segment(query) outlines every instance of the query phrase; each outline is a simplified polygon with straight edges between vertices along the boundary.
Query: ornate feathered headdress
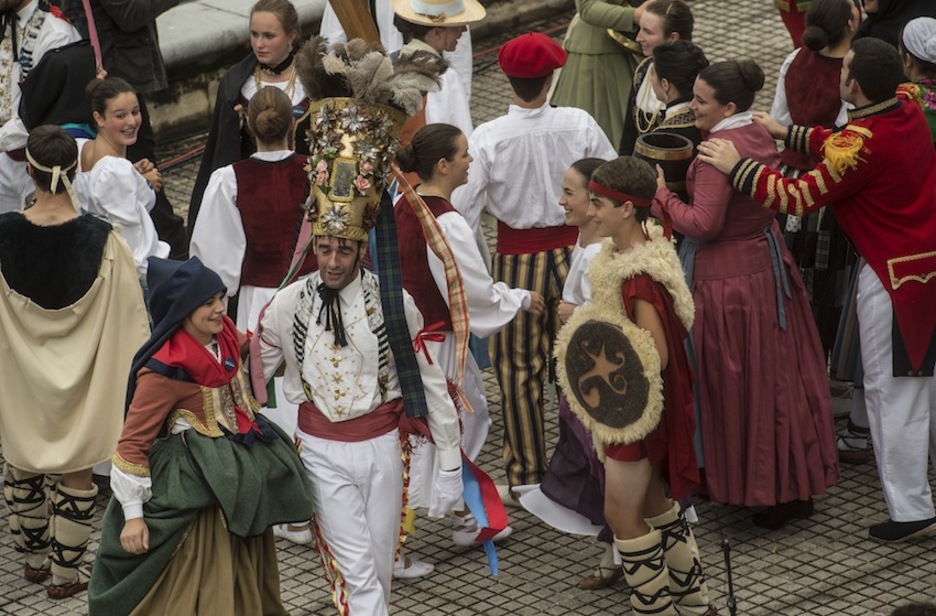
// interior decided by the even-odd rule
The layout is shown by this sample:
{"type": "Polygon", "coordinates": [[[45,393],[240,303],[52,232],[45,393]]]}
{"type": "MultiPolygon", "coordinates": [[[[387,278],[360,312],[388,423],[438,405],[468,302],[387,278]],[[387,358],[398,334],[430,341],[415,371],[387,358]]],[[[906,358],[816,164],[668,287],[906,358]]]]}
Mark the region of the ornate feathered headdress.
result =
{"type": "Polygon", "coordinates": [[[310,155],[309,173],[310,183],[309,215],[312,222],[312,233],[363,241],[376,220],[381,195],[388,182],[393,158],[405,119],[421,110],[425,93],[439,90],[439,76],[445,65],[444,60],[429,54],[402,55],[394,62],[378,44],[370,44],[358,39],[326,46],[323,38],[315,36],[299,50],[296,59],[298,76],[308,96],[314,101],[310,108],[312,123],[308,136],[310,155]]]}

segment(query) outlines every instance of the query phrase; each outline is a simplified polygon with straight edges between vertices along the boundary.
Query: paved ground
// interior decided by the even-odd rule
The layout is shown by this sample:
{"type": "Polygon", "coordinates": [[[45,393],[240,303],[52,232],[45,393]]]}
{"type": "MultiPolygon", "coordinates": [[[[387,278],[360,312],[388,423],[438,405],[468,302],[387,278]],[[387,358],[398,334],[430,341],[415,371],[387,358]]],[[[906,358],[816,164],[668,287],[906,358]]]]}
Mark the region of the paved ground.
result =
{"type": "MultiPolygon", "coordinates": [[[[866,526],[887,516],[873,463],[843,467],[841,481],[826,495],[816,499],[817,513],[809,520],[796,522],[781,531],[767,532],[751,524],[752,511],[699,501],[696,505],[701,522],[696,526],[711,591],[724,616],[727,612],[727,577],[721,547],[723,539],[730,543],[738,615],[884,615],[906,600],[932,599],[936,594],[936,565],[932,559],[933,540],[895,546],[875,544],[866,538],[866,526]]],[[[445,524],[421,520],[419,534],[408,544],[413,555],[436,564],[436,573],[428,578],[394,584],[393,613],[402,616],[431,615],[476,616],[629,614],[624,584],[599,592],[580,591],[574,584],[592,568],[599,551],[594,541],[559,534],[521,511],[510,514],[515,536],[500,547],[501,573],[496,579],[488,574],[482,550],[453,547],[445,524]]],[[[691,4],[698,21],[696,38],[713,60],[752,56],[766,69],[769,85],[790,43],[769,0],[696,0],[691,4]]],[[[86,614],[85,597],[52,603],[40,587],[26,583],[5,522],[0,524],[0,613],[20,616],[86,614]]],[[[283,598],[294,616],[334,614],[314,551],[280,541],[280,564],[283,598]]],[[[473,108],[476,123],[498,116],[506,109],[505,81],[491,53],[477,59],[473,108]]],[[[499,454],[502,435],[497,387],[490,373],[486,376],[494,427],[480,463],[501,480],[499,454]]],[[[166,172],[166,185],[174,204],[187,203],[198,161],[194,160],[166,172]]],[[[550,392],[547,416],[551,443],[556,438],[554,394],[550,392]]],[[[202,139],[170,145],[165,160],[189,150],[202,139]]],[[[565,25],[570,15],[557,15],[553,22],[535,25],[539,30],[565,25]]],[[[757,105],[769,107],[771,85],[757,105]]],[[[476,46],[480,52],[500,41],[481,41],[476,46]]],[[[5,506],[0,504],[0,517],[5,518],[5,506]]],[[[847,410],[847,400],[836,405],[847,410]]]]}

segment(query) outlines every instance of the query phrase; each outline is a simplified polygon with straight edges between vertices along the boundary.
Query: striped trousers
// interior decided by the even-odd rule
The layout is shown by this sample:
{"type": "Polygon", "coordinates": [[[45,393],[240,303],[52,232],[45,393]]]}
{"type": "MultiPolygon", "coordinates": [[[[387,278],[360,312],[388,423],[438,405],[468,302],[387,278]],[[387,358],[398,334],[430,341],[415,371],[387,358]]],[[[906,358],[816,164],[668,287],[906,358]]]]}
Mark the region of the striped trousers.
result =
{"type": "Polygon", "coordinates": [[[549,373],[552,345],[560,324],[556,311],[571,261],[571,247],[565,247],[542,252],[516,255],[494,254],[493,261],[494,278],[512,287],[539,292],[546,300],[547,309],[544,315],[536,317],[523,310],[494,337],[493,363],[501,391],[504,422],[504,448],[503,455],[510,486],[539,483],[548,463],[546,448],[543,412],[545,384],[549,373]]]}

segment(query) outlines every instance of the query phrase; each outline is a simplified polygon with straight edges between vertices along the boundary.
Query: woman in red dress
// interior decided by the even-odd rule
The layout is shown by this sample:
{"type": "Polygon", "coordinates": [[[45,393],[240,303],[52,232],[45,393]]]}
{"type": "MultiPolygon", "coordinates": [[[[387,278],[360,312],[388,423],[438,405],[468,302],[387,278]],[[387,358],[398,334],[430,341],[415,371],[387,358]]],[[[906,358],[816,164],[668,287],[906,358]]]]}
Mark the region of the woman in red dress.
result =
{"type": "MultiPolygon", "coordinates": [[[[666,188],[660,172],[653,213],[671,215],[674,229],[687,236],[680,253],[697,309],[692,341],[697,378],[706,484],[712,501],[749,507],[766,506],[769,510],[753,517],[756,525],[775,530],[794,518],[805,518],[813,513],[812,495],[821,494],[838,479],[837,461],[824,356],[801,277],[781,235],[773,214],[755,201],[734,191],[723,173],[696,158],[687,175],[688,204],[666,188]]],[[[706,138],[713,134],[732,142],[745,155],[776,168],[779,161],[774,141],[748,110],[765,79],[762,70],[753,61],[726,61],[704,68],[695,82],[692,106],[698,127],[706,138]]]]}

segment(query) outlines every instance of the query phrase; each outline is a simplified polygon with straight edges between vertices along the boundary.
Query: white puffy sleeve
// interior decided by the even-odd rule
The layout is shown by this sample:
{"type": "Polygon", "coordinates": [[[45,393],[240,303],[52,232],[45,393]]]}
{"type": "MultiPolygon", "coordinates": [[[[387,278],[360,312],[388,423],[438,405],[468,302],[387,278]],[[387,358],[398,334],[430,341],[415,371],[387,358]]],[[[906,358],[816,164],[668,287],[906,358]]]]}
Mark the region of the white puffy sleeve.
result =
{"type": "MultiPolygon", "coordinates": [[[[469,308],[471,333],[482,338],[492,335],[513,319],[519,310],[530,307],[530,294],[527,290],[511,288],[502,282],[495,282],[490,275],[478,248],[474,234],[463,217],[456,212],[448,212],[437,219],[451,247],[464,283],[469,308]]],[[[448,304],[448,297],[444,265],[427,246],[429,268],[438,289],[448,304]]]]}
{"type": "MultiPolygon", "coordinates": [[[[428,426],[437,450],[441,470],[453,470],[461,468],[460,442],[460,433],[456,407],[449,394],[446,378],[438,361],[430,362],[423,353],[416,353],[429,412],[427,419],[428,426]]],[[[411,338],[415,340],[424,325],[423,318],[410,294],[404,291],[404,306],[406,319],[411,338]]]]}
{"type": "Polygon", "coordinates": [[[126,520],[143,517],[143,506],[152,496],[152,481],[150,477],[130,474],[119,469],[116,465],[112,465],[110,476],[110,487],[115,497],[121,505],[126,520]]]}
{"type": "Polygon", "coordinates": [[[197,257],[209,268],[218,273],[226,287],[228,296],[234,295],[240,287],[240,278],[247,242],[242,220],[236,205],[237,191],[236,176],[232,167],[228,165],[215,170],[212,174],[204,193],[201,208],[193,230],[190,248],[190,254],[197,257]]]}
{"type": "Polygon", "coordinates": [[[100,160],[88,174],[85,182],[80,182],[76,188],[80,187],[79,193],[88,212],[105,218],[115,226],[131,248],[138,275],[145,279],[148,257],[153,256],[164,258],[169,255],[169,245],[159,241],[156,230],[148,211],[154,205],[156,196],[144,178],[128,160],[107,155],[100,160]]]}

